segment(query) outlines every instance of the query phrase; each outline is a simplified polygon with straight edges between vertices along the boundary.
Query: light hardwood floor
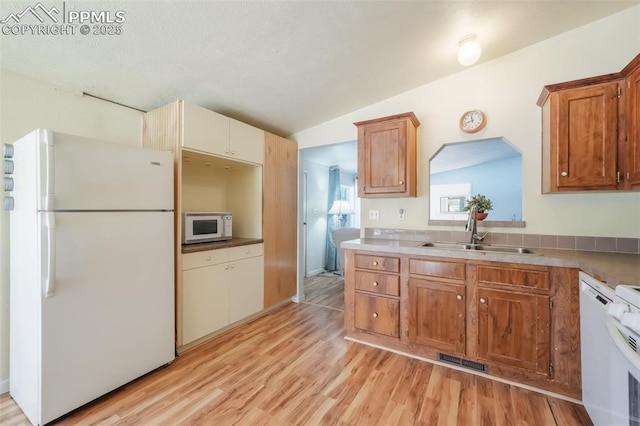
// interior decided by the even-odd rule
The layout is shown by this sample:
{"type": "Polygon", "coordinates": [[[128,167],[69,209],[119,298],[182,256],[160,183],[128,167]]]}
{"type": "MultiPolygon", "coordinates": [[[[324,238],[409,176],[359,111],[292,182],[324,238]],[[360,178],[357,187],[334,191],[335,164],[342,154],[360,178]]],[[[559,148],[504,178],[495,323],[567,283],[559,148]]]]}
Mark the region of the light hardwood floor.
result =
{"type": "MultiPolygon", "coordinates": [[[[308,303],[290,304],[248,324],[184,353],[170,365],[133,382],[60,420],[62,425],[303,425],[557,425],[566,426],[591,424],[582,406],[473,375],[343,340],[342,283],[340,279],[318,277],[307,282],[308,303]]],[[[0,425],[27,425],[27,420],[7,393],[0,397],[0,425]]]]}

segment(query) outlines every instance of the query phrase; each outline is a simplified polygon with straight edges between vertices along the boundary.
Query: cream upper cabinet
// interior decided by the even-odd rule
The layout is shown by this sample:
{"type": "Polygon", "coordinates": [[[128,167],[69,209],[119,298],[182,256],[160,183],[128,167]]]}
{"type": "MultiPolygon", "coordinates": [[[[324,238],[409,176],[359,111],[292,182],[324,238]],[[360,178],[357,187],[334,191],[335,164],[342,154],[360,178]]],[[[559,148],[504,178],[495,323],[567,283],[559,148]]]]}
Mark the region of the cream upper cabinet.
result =
{"type": "Polygon", "coordinates": [[[228,156],[229,147],[230,129],[229,118],[208,109],[186,102],[182,102],[182,146],[185,148],[221,156],[228,156]]]}
{"type": "Polygon", "coordinates": [[[264,155],[264,131],[236,120],[199,106],[182,101],[182,147],[188,149],[241,161],[262,164],[264,155]]]}
{"type": "Polygon", "coordinates": [[[265,136],[264,131],[234,119],[230,119],[230,131],[229,154],[233,158],[258,164],[263,164],[264,150],[264,140],[265,136]]]}

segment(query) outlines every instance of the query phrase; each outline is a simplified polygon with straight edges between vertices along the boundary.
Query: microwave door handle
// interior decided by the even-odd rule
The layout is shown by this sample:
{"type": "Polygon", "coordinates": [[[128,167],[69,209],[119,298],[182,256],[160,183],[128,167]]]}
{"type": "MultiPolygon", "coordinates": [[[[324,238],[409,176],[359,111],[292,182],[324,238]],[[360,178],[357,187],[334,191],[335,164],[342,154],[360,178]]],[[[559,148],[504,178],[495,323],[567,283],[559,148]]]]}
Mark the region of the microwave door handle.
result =
{"type": "Polygon", "coordinates": [[[640,355],[638,354],[630,348],[615,324],[614,324],[612,320],[608,320],[606,324],[606,329],[611,339],[617,348],[625,357],[629,362],[637,368],[640,369],[640,355]]]}

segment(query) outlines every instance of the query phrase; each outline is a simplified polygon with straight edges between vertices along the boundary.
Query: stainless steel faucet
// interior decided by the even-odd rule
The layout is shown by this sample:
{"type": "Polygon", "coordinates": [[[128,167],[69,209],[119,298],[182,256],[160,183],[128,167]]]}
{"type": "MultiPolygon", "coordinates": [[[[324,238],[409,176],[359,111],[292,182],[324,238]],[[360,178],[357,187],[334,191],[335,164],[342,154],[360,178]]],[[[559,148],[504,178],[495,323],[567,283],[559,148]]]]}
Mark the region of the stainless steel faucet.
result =
{"type": "Polygon", "coordinates": [[[477,226],[477,221],[478,207],[474,205],[470,208],[468,220],[465,229],[471,233],[470,242],[471,245],[476,245],[483,240],[486,235],[480,236],[478,235],[477,226]]]}

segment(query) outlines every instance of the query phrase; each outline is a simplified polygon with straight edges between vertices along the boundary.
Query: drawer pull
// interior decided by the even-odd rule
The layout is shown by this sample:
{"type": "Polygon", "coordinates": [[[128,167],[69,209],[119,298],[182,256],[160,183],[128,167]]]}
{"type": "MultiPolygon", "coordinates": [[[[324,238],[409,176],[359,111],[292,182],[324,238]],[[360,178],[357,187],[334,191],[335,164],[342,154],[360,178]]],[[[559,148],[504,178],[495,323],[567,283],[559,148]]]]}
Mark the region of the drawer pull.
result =
{"type": "Polygon", "coordinates": [[[456,296],[457,300],[462,300],[463,298],[463,296],[462,295],[458,295],[456,296]]]}
{"type": "Polygon", "coordinates": [[[376,312],[374,312],[373,315],[374,318],[377,318],[378,317],[378,313],[376,312]]]}
{"type": "Polygon", "coordinates": [[[374,287],[376,287],[380,284],[378,282],[374,281],[373,284],[374,287]]]}
{"type": "Polygon", "coordinates": [[[403,185],[404,183],[403,179],[402,181],[401,179],[399,182],[399,185],[403,185]]]}
{"type": "Polygon", "coordinates": [[[211,256],[207,256],[206,259],[206,261],[210,261],[211,260],[211,256]]]}
{"type": "Polygon", "coordinates": [[[480,303],[484,304],[486,303],[486,299],[484,298],[480,298],[480,303]]]}
{"type": "Polygon", "coordinates": [[[378,266],[378,262],[377,261],[373,261],[373,266],[378,266]]]}

